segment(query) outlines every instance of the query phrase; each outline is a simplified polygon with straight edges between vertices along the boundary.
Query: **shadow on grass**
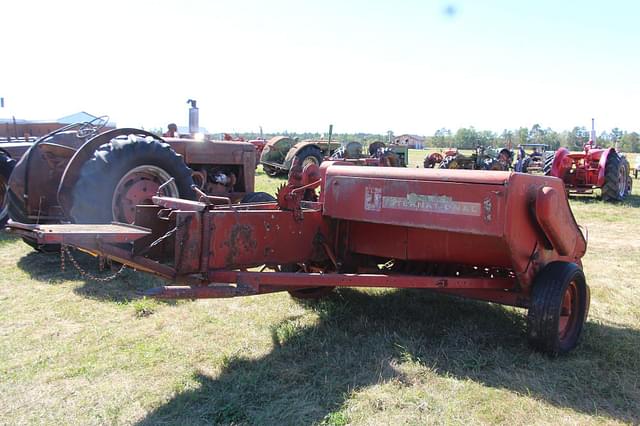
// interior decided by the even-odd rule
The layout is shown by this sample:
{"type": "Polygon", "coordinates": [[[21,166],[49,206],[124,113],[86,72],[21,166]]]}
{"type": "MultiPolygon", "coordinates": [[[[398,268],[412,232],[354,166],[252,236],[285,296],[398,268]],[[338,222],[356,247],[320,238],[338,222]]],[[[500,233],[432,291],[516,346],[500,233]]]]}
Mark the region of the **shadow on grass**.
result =
{"type": "Polygon", "coordinates": [[[519,312],[494,305],[436,295],[425,291],[397,290],[374,295],[344,288],[326,300],[307,307],[319,313],[319,322],[311,326],[299,326],[293,317],[272,328],[274,350],[260,359],[229,358],[224,361],[222,371],[217,378],[197,373],[198,387],[178,394],[161,407],[147,415],[139,424],[307,424],[325,421],[341,423],[347,422],[340,410],[350,397],[350,392],[391,381],[408,388],[425,379],[423,374],[411,374],[411,365],[443,377],[453,377],[543,400],[556,406],[633,423],[640,422],[638,379],[640,343],[640,331],[588,323],[582,343],[572,354],[553,360],[531,351],[525,342],[525,317],[519,312]]]}
{"type": "MultiPolygon", "coordinates": [[[[80,273],[68,259],[65,263],[65,271],[61,269],[60,253],[44,253],[33,251],[18,260],[17,266],[28,274],[31,279],[56,284],[66,280],[80,280],[84,282],[82,286],[74,288],[74,292],[85,297],[112,302],[127,302],[142,297],[138,294],[143,290],[163,284],[164,282],[148,274],[137,273],[131,269],[127,269],[115,279],[107,282],[101,282],[82,277],[80,273]]],[[[98,277],[106,277],[113,274],[118,267],[113,270],[108,268],[100,272],[97,259],[82,252],[74,251],[73,255],[82,269],[98,277]]]]}

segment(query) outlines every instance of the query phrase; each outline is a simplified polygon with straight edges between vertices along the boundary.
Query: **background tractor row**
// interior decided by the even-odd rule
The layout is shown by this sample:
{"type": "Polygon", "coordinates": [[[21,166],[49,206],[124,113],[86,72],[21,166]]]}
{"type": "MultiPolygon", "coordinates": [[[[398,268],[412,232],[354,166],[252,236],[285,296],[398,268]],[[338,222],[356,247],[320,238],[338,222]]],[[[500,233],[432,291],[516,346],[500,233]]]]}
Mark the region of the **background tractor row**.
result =
{"type": "Polygon", "coordinates": [[[451,148],[444,152],[444,155],[440,153],[433,153],[427,156],[424,161],[424,168],[458,169],[479,170],[509,170],[512,162],[513,154],[509,149],[505,148],[499,149],[489,148],[479,145],[471,155],[466,155],[454,148],[451,148]]]}
{"type": "Polygon", "coordinates": [[[330,126],[328,139],[308,140],[299,141],[298,139],[285,136],[278,136],[269,140],[262,150],[260,157],[260,162],[263,166],[264,171],[270,176],[275,176],[288,173],[296,158],[304,165],[311,163],[318,165],[325,159],[350,161],[371,159],[375,161],[361,161],[366,165],[374,165],[404,167],[408,164],[408,150],[407,146],[392,145],[388,146],[382,142],[374,142],[368,146],[368,155],[364,153],[364,148],[362,143],[354,141],[343,144],[332,140],[332,126],[330,126]]]}

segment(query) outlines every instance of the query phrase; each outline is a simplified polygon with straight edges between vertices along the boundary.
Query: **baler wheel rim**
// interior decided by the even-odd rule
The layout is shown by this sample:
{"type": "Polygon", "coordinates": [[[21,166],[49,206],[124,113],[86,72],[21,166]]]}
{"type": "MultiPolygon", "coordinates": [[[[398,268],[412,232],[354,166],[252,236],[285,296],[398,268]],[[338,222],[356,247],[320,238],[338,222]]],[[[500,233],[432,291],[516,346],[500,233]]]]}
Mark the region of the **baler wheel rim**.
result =
{"type": "Polygon", "coordinates": [[[563,341],[575,331],[579,309],[578,303],[579,299],[577,285],[575,280],[573,280],[568,285],[563,296],[558,327],[558,331],[560,340],[563,341]]]}

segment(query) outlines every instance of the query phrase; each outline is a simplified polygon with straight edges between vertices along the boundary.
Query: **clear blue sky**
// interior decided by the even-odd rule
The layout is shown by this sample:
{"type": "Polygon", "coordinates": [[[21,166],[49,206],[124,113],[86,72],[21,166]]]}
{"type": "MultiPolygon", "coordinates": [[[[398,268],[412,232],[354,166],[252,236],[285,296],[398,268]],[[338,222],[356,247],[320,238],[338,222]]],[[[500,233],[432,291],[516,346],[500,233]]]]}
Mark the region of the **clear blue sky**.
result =
{"type": "Polygon", "coordinates": [[[614,127],[640,131],[638,104],[640,100],[640,1],[413,1],[193,0],[171,1],[11,1],[2,5],[2,51],[0,67],[0,95],[6,99],[0,117],[55,118],[82,110],[95,114],[109,114],[118,125],[160,127],[171,121],[187,124],[187,98],[198,99],[201,125],[212,131],[256,131],[261,124],[266,131],[324,131],[332,122],[338,132],[383,132],[432,134],[437,128],[469,126],[497,131],[537,123],[560,130],[588,124],[593,116],[600,131],[614,127]]]}

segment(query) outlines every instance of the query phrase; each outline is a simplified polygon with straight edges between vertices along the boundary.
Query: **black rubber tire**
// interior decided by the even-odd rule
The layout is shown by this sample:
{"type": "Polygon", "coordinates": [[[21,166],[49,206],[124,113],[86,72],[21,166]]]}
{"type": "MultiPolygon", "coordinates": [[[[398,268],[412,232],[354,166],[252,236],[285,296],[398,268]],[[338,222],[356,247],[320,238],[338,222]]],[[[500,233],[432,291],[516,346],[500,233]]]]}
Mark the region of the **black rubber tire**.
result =
{"type": "Polygon", "coordinates": [[[528,173],[528,167],[532,160],[532,158],[528,156],[522,161],[521,166],[521,170],[518,170],[522,173],[528,173]]]}
{"type": "Polygon", "coordinates": [[[625,198],[631,194],[632,190],[632,186],[633,180],[632,181],[631,174],[630,165],[626,157],[627,156],[621,155],[621,161],[624,168],[625,184],[624,198],[625,198]]]}
{"type": "Polygon", "coordinates": [[[550,175],[553,163],[555,156],[555,151],[545,151],[544,156],[543,171],[544,175],[550,175]]]}
{"type": "MultiPolygon", "coordinates": [[[[304,300],[316,300],[324,297],[332,293],[335,287],[310,287],[308,288],[304,288],[293,290],[288,290],[288,294],[295,299],[304,300]]],[[[287,265],[280,265],[280,272],[296,272],[300,271],[300,266],[296,264],[291,264],[287,265]]]]}
{"type": "Polygon", "coordinates": [[[124,175],[135,167],[147,165],[158,167],[174,178],[180,198],[193,200],[196,196],[191,186],[193,182],[191,171],[184,162],[181,155],[177,154],[168,144],[155,140],[148,140],[139,138],[132,140],[120,140],[116,139],[99,147],[91,159],[84,164],[80,171],[80,176],[73,189],[73,204],[71,210],[71,217],[75,223],[109,223],[118,218],[113,218],[112,207],[112,198],[119,181],[124,175]]]}
{"type": "Polygon", "coordinates": [[[240,203],[251,203],[268,202],[272,202],[277,201],[275,197],[265,192],[252,192],[244,195],[240,203]]]}
{"type": "Polygon", "coordinates": [[[546,265],[535,278],[532,289],[530,305],[527,317],[528,340],[531,346],[537,350],[551,356],[555,356],[566,353],[576,347],[583,329],[588,313],[590,301],[590,293],[582,269],[577,265],[573,263],[557,261],[546,265]],[[561,336],[559,329],[564,297],[572,281],[575,283],[576,297],[576,306],[570,321],[565,336],[561,336]]]}
{"type": "Polygon", "coordinates": [[[0,229],[4,228],[10,217],[9,212],[10,205],[9,198],[9,189],[8,184],[11,173],[16,163],[12,158],[0,151],[0,229]]]}
{"type": "Polygon", "coordinates": [[[605,165],[605,177],[604,184],[601,190],[603,200],[614,202],[623,200],[626,187],[626,181],[621,185],[620,180],[621,176],[620,175],[625,173],[625,169],[620,157],[615,151],[610,151],[610,152],[605,165]]]}
{"type": "Polygon", "coordinates": [[[402,167],[401,160],[398,154],[394,152],[388,148],[384,148],[379,151],[379,165],[383,167],[402,167]]]}
{"type": "Polygon", "coordinates": [[[505,169],[504,167],[498,160],[494,159],[486,159],[482,164],[482,169],[484,170],[497,171],[504,171],[505,169]]]}
{"type": "Polygon", "coordinates": [[[323,159],[322,151],[318,147],[309,145],[302,148],[295,154],[295,158],[298,158],[302,167],[304,167],[306,161],[315,161],[318,166],[322,163],[323,159]]]}
{"type": "Polygon", "coordinates": [[[284,172],[274,167],[267,165],[264,164],[262,165],[264,173],[271,177],[275,177],[284,172]]]}
{"type": "Polygon", "coordinates": [[[460,168],[455,156],[446,156],[441,163],[440,162],[439,168],[444,169],[456,169],[460,168]],[[454,166],[456,167],[452,167],[452,165],[454,166]]]}

